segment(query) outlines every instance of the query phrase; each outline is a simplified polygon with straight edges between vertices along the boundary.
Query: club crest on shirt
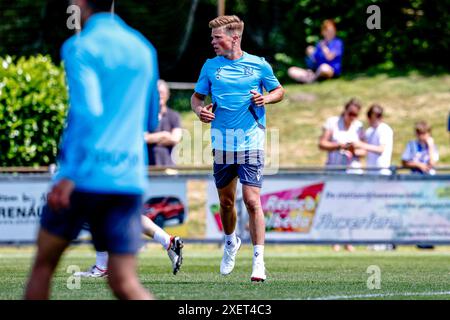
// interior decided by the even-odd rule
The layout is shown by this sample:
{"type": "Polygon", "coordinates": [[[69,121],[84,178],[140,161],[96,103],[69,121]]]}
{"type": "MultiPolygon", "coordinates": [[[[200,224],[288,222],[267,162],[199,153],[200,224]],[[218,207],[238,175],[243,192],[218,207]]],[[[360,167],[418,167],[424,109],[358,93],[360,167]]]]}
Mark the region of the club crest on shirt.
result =
{"type": "Polygon", "coordinates": [[[247,76],[252,76],[254,73],[254,69],[251,67],[244,66],[244,75],[247,76]]]}

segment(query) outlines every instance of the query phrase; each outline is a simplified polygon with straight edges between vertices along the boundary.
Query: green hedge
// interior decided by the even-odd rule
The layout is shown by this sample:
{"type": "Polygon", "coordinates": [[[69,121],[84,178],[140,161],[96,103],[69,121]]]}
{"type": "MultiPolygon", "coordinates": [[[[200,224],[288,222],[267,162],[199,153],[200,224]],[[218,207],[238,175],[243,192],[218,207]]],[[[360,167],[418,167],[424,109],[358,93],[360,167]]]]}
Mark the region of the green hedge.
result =
{"type": "Polygon", "coordinates": [[[67,107],[67,92],[65,84],[63,67],[54,64],[49,56],[38,55],[34,57],[16,59],[9,56],[0,59],[0,166],[32,166],[47,165],[54,162],[61,133],[63,128],[67,107]]]}

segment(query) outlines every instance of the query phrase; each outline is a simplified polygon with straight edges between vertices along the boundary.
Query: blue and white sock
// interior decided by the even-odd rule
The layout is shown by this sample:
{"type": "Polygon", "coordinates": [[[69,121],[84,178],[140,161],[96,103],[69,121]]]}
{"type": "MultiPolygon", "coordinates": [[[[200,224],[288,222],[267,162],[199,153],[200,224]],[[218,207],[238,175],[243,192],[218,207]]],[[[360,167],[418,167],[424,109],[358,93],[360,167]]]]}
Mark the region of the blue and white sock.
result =
{"type": "Polygon", "coordinates": [[[234,231],[232,234],[228,235],[225,234],[225,245],[228,247],[234,247],[237,243],[236,233],[234,231]]]}
{"type": "Polygon", "coordinates": [[[264,245],[254,245],[253,263],[258,262],[264,263],[264,245]]]}
{"type": "Polygon", "coordinates": [[[161,244],[166,250],[170,247],[170,242],[171,238],[169,234],[168,234],[162,229],[158,227],[155,232],[154,235],[154,240],[161,244]]]}

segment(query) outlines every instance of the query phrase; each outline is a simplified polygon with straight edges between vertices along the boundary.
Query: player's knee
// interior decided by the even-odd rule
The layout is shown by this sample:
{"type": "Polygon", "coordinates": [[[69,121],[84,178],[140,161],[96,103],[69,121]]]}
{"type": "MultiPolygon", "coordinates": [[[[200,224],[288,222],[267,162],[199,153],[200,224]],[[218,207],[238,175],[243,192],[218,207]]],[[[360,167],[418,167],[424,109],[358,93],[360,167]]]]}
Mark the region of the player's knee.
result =
{"type": "Polygon", "coordinates": [[[320,77],[332,77],[334,73],[334,70],[330,65],[326,64],[321,64],[318,69],[320,77]]]}
{"type": "Polygon", "coordinates": [[[233,210],[234,206],[234,198],[228,197],[220,199],[220,206],[222,210],[227,211],[233,210]]]}
{"type": "Polygon", "coordinates": [[[248,198],[243,200],[250,215],[251,214],[255,214],[259,212],[261,207],[261,204],[258,198],[248,198]]]}
{"type": "Polygon", "coordinates": [[[287,72],[289,77],[294,78],[296,78],[298,75],[298,68],[296,67],[290,67],[287,72]]]}

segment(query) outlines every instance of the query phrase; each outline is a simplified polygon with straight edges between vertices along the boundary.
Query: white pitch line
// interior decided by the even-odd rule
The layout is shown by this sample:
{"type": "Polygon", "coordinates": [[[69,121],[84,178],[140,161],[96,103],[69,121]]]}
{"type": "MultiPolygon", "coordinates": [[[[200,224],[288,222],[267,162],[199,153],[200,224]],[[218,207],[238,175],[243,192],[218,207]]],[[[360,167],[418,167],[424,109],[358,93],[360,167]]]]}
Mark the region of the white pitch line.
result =
{"type": "Polygon", "coordinates": [[[312,298],[308,298],[305,300],[338,300],[353,299],[376,298],[391,297],[402,296],[406,297],[411,296],[435,296],[450,295],[450,291],[440,291],[436,292],[410,292],[388,293],[370,294],[348,295],[343,295],[329,296],[312,298]]]}

